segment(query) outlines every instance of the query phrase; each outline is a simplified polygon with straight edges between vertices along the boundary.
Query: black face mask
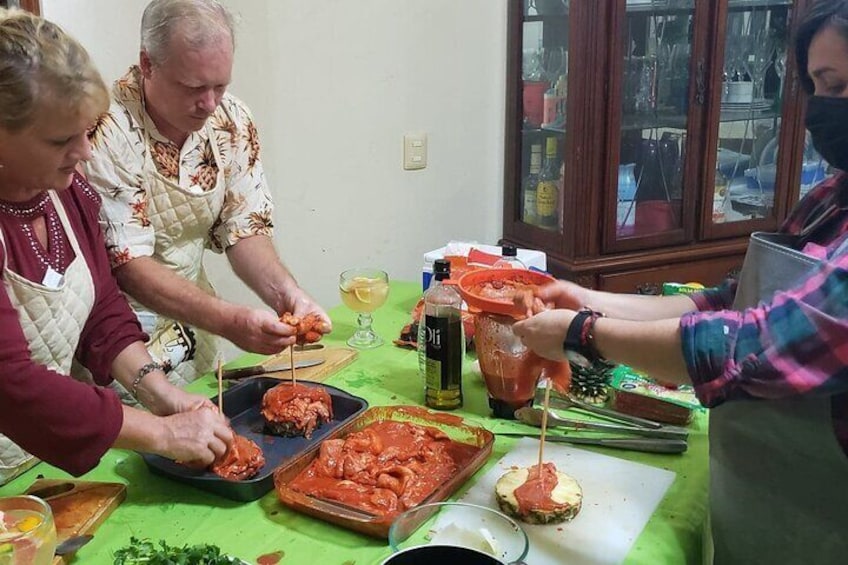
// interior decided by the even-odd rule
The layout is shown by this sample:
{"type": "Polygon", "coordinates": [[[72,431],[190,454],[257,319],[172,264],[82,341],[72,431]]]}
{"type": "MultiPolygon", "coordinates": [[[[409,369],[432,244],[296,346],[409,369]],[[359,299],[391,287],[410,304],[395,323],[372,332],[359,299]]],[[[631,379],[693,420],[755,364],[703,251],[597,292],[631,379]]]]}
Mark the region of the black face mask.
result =
{"type": "Polygon", "coordinates": [[[812,96],[808,102],[805,124],[811,135],[814,147],[830,165],[844,171],[848,171],[848,98],[812,96]]]}

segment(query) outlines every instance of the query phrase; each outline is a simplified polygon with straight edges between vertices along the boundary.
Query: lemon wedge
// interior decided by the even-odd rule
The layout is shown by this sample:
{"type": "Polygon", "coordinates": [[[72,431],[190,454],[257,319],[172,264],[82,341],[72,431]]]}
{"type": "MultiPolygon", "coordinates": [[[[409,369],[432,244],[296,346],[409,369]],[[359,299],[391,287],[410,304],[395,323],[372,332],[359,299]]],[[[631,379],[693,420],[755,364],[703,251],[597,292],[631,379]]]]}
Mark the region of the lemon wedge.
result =
{"type": "Polygon", "coordinates": [[[19,522],[16,526],[19,531],[24,532],[28,532],[33,530],[40,526],[42,522],[41,518],[34,516],[28,516],[19,522]]]}
{"type": "Polygon", "coordinates": [[[371,299],[371,290],[372,290],[370,286],[358,286],[353,288],[353,292],[356,297],[360,302],[370,304],[372,300],[371,299]]]}

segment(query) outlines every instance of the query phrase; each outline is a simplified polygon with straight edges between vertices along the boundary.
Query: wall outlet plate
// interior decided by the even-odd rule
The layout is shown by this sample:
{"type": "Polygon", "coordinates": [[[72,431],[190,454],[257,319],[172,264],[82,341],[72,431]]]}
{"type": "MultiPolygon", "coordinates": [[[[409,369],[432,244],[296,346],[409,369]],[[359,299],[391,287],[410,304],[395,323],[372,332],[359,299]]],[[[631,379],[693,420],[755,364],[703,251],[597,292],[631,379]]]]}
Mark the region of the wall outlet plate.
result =
{"type": "Polygon", "coordinates": [[[427,164],[427,135],[424,133],[409,133],[404,136],[404,153],[403,166],[405,170],[415,170],[424,169],[427,164]]]}

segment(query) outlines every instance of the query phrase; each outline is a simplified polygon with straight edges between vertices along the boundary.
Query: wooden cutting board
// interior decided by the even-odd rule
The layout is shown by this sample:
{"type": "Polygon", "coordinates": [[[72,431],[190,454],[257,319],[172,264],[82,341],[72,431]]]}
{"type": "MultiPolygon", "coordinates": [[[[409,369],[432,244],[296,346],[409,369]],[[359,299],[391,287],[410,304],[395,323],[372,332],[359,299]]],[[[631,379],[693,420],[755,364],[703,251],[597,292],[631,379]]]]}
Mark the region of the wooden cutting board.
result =
{"type": "MultiPolygon", "coordinates": [[[[61,542],[71,537],[86,534],[93,534],[99,526],[126,497],[126,487],[123,483],[96,482],[73,480],[37,479],[25,493],[37,496],[48,502],[53,512],[58,541],[61,542]]],[[[61,565],[65,563],[63,557],[54,557],[53,565],[61,565]]]]}
{"type": "MultiPolygon", "coordinates": [[[[307,380],[315,382],[322,382],[342,368],[353,362],[358,354],[356,350],[344,347],[324,347],[320,349],[295,352],[295,360],[324,359],[322,364],[306,368],[296,369],[296,379],[301,380],[307,380]]],[[[261,364],[265,365],[281,362],[288,363],[291,354],[287,350],[277,355],[270,357],[261,364]]],[[[266,373],[264,376],[286,380],[291,379],[291,371],[266,373]]]]}

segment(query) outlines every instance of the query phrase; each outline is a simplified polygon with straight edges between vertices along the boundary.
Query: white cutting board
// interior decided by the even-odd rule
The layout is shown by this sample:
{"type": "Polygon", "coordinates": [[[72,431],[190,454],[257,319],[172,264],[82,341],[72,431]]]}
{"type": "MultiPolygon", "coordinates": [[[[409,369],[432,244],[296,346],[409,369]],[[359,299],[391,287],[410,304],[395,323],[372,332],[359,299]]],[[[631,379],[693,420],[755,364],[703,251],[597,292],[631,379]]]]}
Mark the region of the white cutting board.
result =
{"type": "MultiPolygon", "coordinates": [[[[530,550],[525,562],[530,565],[583,565],[618,564],[623,561],[676,476],[673,472],[573,447],[546,442],[543,460],[555,463],[557,469],[575,478],[583,489],[583,507],[573,521],[564,524],[538,525],[522,524],[530,540],[530,550]]],[[[513,466],[529,466],[538,463],[539,440],[531,438],[522,438],[515,447],[485,474],[460,500],[497,509],[494,489],[496,481],[513,466]]],[[[443,512],[439,520],[450,520],[450,512],[443,512]]]]}

